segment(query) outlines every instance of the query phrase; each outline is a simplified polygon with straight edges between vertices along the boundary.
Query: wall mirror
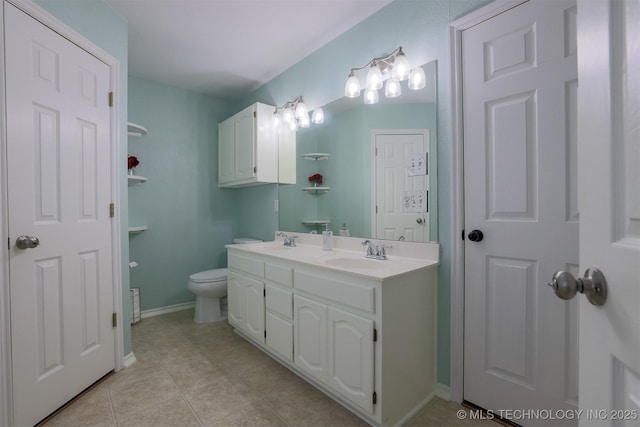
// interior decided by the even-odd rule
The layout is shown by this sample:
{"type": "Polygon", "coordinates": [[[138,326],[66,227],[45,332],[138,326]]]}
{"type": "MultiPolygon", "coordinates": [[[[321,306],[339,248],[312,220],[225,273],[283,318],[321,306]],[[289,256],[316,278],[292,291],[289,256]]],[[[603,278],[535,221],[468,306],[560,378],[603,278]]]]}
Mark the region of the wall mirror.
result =
{"type": "Polygon", "coordinates": [[[322,232],[327,222],[335,235],[348,234],[341,229],[346,229],[351,237],[414,241],[437,241],[437,127],[436,60],[423,65],[427,81],[426,89],[411,91],[402,81],[402,94],[396,98],[386,98],[382,89],[379,104],[365,105],[362,98],[340,98],[324,106],[325,120],[323,124],[299,129],[296,136],[297,155],[296,184],[280,184],[278,188],[279,210],[279,229],[301,233],[322,232]],[[309,180],[314,174],[318,179],[314,182],[309,180]]]}

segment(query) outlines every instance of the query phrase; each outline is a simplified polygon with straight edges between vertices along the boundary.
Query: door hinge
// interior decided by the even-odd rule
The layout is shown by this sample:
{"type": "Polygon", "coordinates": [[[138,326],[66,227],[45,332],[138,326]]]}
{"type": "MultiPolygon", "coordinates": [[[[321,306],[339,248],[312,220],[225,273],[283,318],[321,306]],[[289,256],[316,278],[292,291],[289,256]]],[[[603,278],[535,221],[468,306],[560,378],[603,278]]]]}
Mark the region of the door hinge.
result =
{"type": "Polygon", "coordinates": [[[109,217],[112,218],[115,216],[115,205],[114,203],[110,203],[109,208],[109,217]]]}
{"type": "Polygon", "coordinates": [[[257,118],[257,112],[255,111],[253,111],[253,117],[256,118],[257,118]]]}
{"type": "Polygon", "coordinates": [[[376,342],[377,340],[377,329],[374,328],[373,331],[373,341],[376,342]]]}
{"type": "Polygon", "coordinates": [[[254,166],[253,171],[254,174],[257,173],[257,166],[254,166]]]}
{"type": "Polygon", "coordinates": [[[377,394],[374,390],[372,398],[372,403],[375,405],[377,402],[377,394]]]}
{"type": "Polygon", "coordinates": [[[263,289],[263,296],[266,297],[266,289],[263,289]]]}
{"type": "Polygon", "coordinates": [[[375,156],[378,156],[378,149],[376,146],[375,151],[375,156]]]}
{"type": "Polygon", "coordinates": [[[109,107],[113,107],[114,103],[114,93],[111,91],[108,96],[108,103],[109,107]]]}
{"type": "Polygon", "coordinates": [[[375,209],[375,213],[378,214],[378,207],[376,204],[375,209]]]}
{"type": "Polygon", "coordinates": [[[264,337],[266,340],[267,334],[267,332],[265,328],[264,333],[264,337]]]}
{"type": "Polygon", "coordinates": [[[117,327],[117,313],[114,312],[112,315],[112,326],[113,328],[117,327]]]}
{"type": "Polygon", "coordinates": [[[12,239],[8,238],[7,246],[8,250],[10,250],[11,240],[12,239]]]}

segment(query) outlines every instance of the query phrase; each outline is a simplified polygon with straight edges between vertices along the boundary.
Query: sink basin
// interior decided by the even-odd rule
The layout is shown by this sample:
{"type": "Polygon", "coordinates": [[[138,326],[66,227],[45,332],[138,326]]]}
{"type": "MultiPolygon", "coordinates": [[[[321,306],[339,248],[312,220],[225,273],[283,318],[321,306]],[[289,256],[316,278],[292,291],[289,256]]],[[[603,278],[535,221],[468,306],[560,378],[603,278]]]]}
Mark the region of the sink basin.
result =
{"type": "Polygon", "coordinates": [[[363,258],[340,257],[338,258],[330,258],[325,260],[324,263],[331,266],[345,268],[368,269],[380,269],[384,268],[384,261],[380,261],[371,259],[363,258]]]}

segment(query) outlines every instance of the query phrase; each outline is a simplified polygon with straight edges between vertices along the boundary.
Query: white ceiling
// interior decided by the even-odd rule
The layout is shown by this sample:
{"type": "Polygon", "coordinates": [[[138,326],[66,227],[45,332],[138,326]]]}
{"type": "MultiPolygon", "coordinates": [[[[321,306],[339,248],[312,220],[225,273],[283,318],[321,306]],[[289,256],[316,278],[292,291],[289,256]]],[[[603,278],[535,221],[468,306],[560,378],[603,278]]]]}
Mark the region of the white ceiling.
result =
{"type": "Polygon", "coordinates": [[[299,61],[391,2],[393,0],[105,0],[129,23],[129,74],[185,89],[230,99],[238,98],[256,89],[299,61]]]}

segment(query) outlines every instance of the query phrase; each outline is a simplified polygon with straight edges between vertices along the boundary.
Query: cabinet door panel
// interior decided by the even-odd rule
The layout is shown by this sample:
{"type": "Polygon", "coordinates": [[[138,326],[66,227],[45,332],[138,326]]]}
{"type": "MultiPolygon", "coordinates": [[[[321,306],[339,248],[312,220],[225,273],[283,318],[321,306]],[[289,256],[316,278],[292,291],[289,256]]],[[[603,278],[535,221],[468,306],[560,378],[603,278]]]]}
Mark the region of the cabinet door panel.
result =
{"type": "Polygon", "coordinates": [[[234,152],[234,122],[232,118],[220,123],[218,127],[218,156],[219,184],[229,183],[235,179],[234,172],[235,153],[234,152]]]}
{"type": "Polygon", "coordinates": [[[258,341],[264,344],[264,328],[265,320],[264,283],[253,279],[243,277],[245,286],[244,291],[246,316],[245,331],[258,341]]]}
{"type": "Polygon", "coordinates": [[[229,270],[227,278],[228,311],[228,320],[231,325],[242,329],[245,321],[245,308],[243,287],[238,275],[237,275],[229,270]]]}
{"type": "Polygon", "coordinates": [[[294,363],[300,368],[325,384],[327,375],[326,362],[326,350],[327,306],[297,295],[294,298],[295,338],[294,352],[295,354],[295,359],[294,363]]]}
{"type": "Polygon", "coordinates": [[[255,161],[255,145],[254,140],[255,136],[254,127],[253,107],[249,107],[235,116],[235,179],[239,181],[255,177],[254,171],[255,161]]]}
{"type": "Polygon", "coordinates": [[[266,345],[277,353],[287,361],[292,363],[293,359],[293,326],[291,323],[277,317],[270,313],[266,313],[266,328],[267,330],[266,345]]]}
{"type": "Polygon", "coordinates": [[[370,319],[363,318],[335,308],[329,307],[328,312],[328,322],[329,326],[328,335],[328,384],[334,390],[370,413],[373,412],[372,396],[373,390],[373,376],[374,372],[373,361],[374,348],[373,335],[374,322],[370,319]]]}

